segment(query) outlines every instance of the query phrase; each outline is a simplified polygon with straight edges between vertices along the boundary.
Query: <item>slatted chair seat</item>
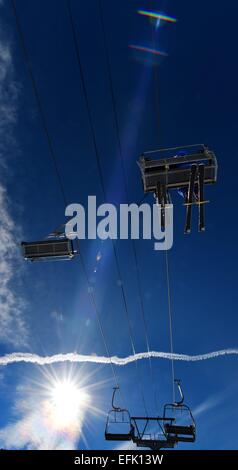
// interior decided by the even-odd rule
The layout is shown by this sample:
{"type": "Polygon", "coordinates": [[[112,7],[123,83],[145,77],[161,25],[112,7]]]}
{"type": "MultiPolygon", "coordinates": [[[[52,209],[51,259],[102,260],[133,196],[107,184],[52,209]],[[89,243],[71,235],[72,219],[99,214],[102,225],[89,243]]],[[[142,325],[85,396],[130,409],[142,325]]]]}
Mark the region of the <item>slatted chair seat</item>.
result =
{"type": "Polygon", "coordinates": [[[133,439],[133,442],[136,443],[137,447],[144,447],[149,448],[152,450],[157,450],[169,448],[174,448],[176,442],[171,440],[160,440],[140,439],[133,439]]]}
{"type": "Polygon", "coordinates": [[[196,439],[195,428],[194,426],[183,426],[171,425],[165,424],[164,427],[166,433],[168,437],[168,439],[177,442],[186,442],[191,443],[195,442],[196,439]]]}
{"type": "Polygon", "coordinates": [[[130,433],[126,434],[120,433],[122,434],[114,433],[107,433],[109,432],[105,433],[105,439],[108,441],[128,441],[132,440],[132,435],[130,433]]]}
{"type": "Polygon", "coordinates": [[[190,435],[194,435],[195,431],[194,426],[185,426],[173,425],[165,424],[164,427],[166,433],[171,434],[177,434],[190,435]]]}
{"type": "Polygon", "coordinates": [[[62,239],[47,239],[42,241],[30,242],[22,242],[21,247],[22,245],[22,253],[24,258],[33,261],[41,260],[60,259],[72,259],[75,255],[72,241],[63,237],[62,239]]]}

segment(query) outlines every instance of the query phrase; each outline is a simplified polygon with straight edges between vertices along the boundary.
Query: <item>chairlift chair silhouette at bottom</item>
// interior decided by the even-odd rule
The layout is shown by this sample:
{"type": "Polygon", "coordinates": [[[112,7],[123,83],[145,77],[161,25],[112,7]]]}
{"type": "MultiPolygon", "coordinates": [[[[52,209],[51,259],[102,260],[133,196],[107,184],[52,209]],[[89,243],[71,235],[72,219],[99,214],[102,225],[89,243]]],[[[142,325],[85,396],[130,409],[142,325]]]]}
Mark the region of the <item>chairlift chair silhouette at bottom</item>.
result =
{"type": "Polygon", "coordinates": [[[168,439],[177,442],[189,442],[193,443],[196,439],[196,426],[194,418],[190,409],[184,402],[184,397],[180,381],[175,379],[175,381],[178,387],[181,398],[181,400],[164,406],[164,418],[166,419],[167,414],[172,417],[180,415],[180,418],[182,422],[181,424],[175,424],[179,418],[175,417],[173,422],[167,423],[167,421],[164,425],[164,430],[168,439]],[[186,417],[186,424],[183,423],[186,417]]]}
{"type": "Polygon", "coordinates": [[[169,439],[165,433],[163,425],[164,421],[172,423],[174,419],[159,417],[131,417],[128,410],[115,406],[115,394],[119,387],[113,388],[112,403],[112,409],[109,411],[105,431],[105,439],[109,441],[131,441],[139,447],[149,448],[152,450],[158,450],[162,448],[173,448],[177,442],[173,439],[169,439]],[[160,428],[155,432],[148,427],[155,424],[160,428]]]}
{"type": "Polygon", "coordinates": [[[172,424],[174,418],[155,417],[131,417],[131,424],[134,431],[134,436],[133,441],[138,447],[142,447],[149,448],[154,451],[162,449],[175,448],[176,440],[169,438],[166,434],[164,430],[164,422],[166,421],[170,424],[172,424]],[[155,426],[157,426],[157,430],[155,430],[155,426]]]}
{"type": "Polygon", "coordinates": [[[130,416],[129,410],[114,406],[115,396],[118,387],[113,389],[112,402],[112,409],[109,411],[105,431],[105,439],[109,441],[131,441],[139,447],[148,448],[155,451],[155,450],[174,448],[178,442],[194,442],[196,437],[196,427],[194,418],[190,409],[184,402],[184,397],[181,386],[180,381],[176,380],[181,398],[179,401],[164,406],[164,413],[162,417],[136,416],[130,416]],[[179,413],[183,423],[180,423],[176,413],[179,413]]]}
{"type": "Polygon", "coordinates": [[[120,407],[116,407],[114,403],[115,399],[115,394],[119,388],[116,386],[113,390],[112,401],[112,408],[108,414],[105,432],[105,439],[109,441],[128,441],[132,440],[133,436],[133,429],[131,425],[131,420],[129,411],[120,407]]]}

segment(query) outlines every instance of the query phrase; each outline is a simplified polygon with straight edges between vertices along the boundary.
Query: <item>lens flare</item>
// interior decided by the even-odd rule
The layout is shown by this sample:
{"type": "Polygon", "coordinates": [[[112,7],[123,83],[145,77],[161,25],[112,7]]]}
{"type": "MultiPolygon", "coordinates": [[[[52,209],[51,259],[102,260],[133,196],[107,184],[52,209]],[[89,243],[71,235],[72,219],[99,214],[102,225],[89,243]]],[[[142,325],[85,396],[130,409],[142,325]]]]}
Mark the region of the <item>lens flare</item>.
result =
{"type": "Polygon", "coordinates": [[[142,10],[138,10],[138,14],[151,18],[158,20],[165,21],[173,23],[176,23],[177,21],[177,19],[166,15],[164,14],[153,11],[142,10]]]}
{"type": "Polygon", "coordinates": [[[161,19],[159,19],[161,18],[157,19],[156,24],[156,32],[159,28],[161,23],[161,19]]]}
{"type": "Polygon", "coordinates": [[[163,56],[165,57],[169,55],[165,52],[152,48],[144,46],[136,45],[129,45],[129,48],[137,50],[143,52],[148,53],[159,56],[163,56]]]}

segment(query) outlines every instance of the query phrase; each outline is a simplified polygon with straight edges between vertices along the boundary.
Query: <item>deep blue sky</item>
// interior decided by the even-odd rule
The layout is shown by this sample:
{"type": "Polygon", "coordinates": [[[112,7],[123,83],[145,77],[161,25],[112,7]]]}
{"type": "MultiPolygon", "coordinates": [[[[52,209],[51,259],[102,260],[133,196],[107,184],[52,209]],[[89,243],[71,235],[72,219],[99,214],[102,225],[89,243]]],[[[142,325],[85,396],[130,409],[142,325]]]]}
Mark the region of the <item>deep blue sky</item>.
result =
{"type": "MultiPolygon", "coordinates": [[[[195,2],[116,0],[104,0],[103,4],[121,134],[126,163],[130,200],[137,202],[143,197],[141,179],[136,162],[141,152],[161,146],[170,146],[205,142],[216,152],[219,165],[218,184],[206,191],[210,204],[206,207],[207,227],[205,234],[198,234],[195,219],[191,236],[183,236],[184,212],[179,197],[174,197],[175,243],[169,254],[171,281],[174,339],[174,351],[180,353],[196,354],[237,346],[237,230],[237,182],[238,162],[236,153],[238,81],[237,42],[238,3],[232,0],[226,5],[215,0],[195,2]],[[178,24],[167,24],[159,30],[157,40],[160,48],[169,55],[158,62],[160,128],[158,133],[153,68],[127,48],[129,43],[151,44],[152,23],[136,14],[137,8],[156,8],[178,18],[178,24]]],[[[103,199],[67,12],[64,0],[16,0],[17,6],[51,135],[69,202],[85,203],[88,195],[97,195],[100,203],[103,199]]],[[[19,87],[17,119],[14,130],[14,144],[8,143],[9,171],[5,182],[16,223],[21,225],[24,238],[29,240],[43,237],[64,220],[64,207],[23,59],[9,2],[5,1],[1,14],[5,34],[11,42],[16,81],[19,87]]],[[[79,260],[69,263],[23,265],[19,293],[27,302],[25,316],[30,333],[28,351],[47,355],[76,350],[86,354],[105,354],[103,345],[79,260]],[[61,313],[64,320],[58,327],[51,315],[53,311],[61,313]]],[[[238,418],[237,403],[237,358],[229,357],[201,363],[175,363],[176,375],[182,379],[187,401],[194,410],[204,404],[205,411],[197,415],[198,437],[193,449],[237,449],[236,424],[238,418]]],[[[118,159],[117,144],[97,4],[97,0],[71,1],[77,27],[86,81],[101,158],[106,189],[111,202],[125,199],[121,169],[118,159]]],[[[109,240],[102,247],[99,242],[83,241],[81,247],[95,291],[110,352],[122,356],[131,354],[128,329],[109,240]],[[96,256],[100,249],[103,255],[97,274],[93,273],[96,256]]],[[[152,242],[136,242],[151,349],[169,351],[168,317],[164,253],[154,251],[152,242]]],[[[117,247],[137,352],[146,350],[130,241],[117,241],[117,247]]],[[[25,380],[39,380],[40,371],[33,366],[17,365],[6,368],[0,397],[2,408],[0,422],[2,427],[12,420],[12,409],[18,384],[25,380]]],[[[109,407],[112,387],[110,367],[74,367],[76,374],[93,374],[88,383],[107,381],[91,393],[96,405],[106,412],[109,407]]],[[[127,405],[134,414],[144,413],[134,364],[117,370],[127,405]]],[[[171,399],[170,363],[154,359],[153,364],[161,405],[171,399]]],[[[111,448],[103,439],[105,418],[89,415],[89,428],[85,430],[89,448],[111,448]]],[[[148,362],[138,364],[150,413],[162,412],[155,409],[148,362]]],[[[1,354],[17,350],[15,345],[1,344],[1,354]]],[[[82,449],[85,445],[81,440],[78,445],[82,449]]]]}

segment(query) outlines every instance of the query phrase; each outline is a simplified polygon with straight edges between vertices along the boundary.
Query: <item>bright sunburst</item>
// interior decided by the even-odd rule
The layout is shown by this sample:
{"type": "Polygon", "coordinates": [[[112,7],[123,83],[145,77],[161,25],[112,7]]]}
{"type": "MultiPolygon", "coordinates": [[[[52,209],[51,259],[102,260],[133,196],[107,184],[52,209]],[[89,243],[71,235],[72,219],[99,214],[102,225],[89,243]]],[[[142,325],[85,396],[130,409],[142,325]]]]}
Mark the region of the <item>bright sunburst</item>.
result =
{"type": "Polygon", "coordinates": [[[83,417],[86,410],[89,404],[89,395],[76,384],[68,379],[56,382],[52,387],[51,396],[52,413],[51,417],[55,426],[59,429],[66,429],[70,427],[74,427],[77,423],[76,422],[80,421],[83,417]]]}
{"type": "Polygon", "coordinates": [[[77,441],[82,440],[86,446],[85,429],[90,427],[90,419],[92,415],[97,416],[104,414],[94,393],[106,383],[95,380],[94,373],[87,373],[86,367],[66,366],[61,367],[47,367],[40,370],[40,376],[35,380],[29,382],[29,400],[30,412],[27,418],[27,428],[37,433],[43,441],[43,449],[76,449],[77,441]],[[91,392],[94,398],[92,399],[91,392]]]}

